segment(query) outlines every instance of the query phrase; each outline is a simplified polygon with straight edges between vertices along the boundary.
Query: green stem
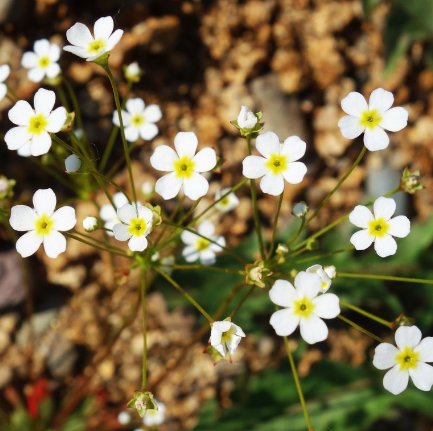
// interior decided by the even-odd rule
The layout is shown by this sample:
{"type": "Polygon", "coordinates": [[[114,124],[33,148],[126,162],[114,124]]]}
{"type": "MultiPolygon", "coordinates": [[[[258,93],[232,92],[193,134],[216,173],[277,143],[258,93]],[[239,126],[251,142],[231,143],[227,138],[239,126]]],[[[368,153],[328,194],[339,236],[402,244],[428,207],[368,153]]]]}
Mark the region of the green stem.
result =
{"type": "Polygon", "coordinates": [[[142,390],[145,390],[147,385],[147,323],[146,300],[146,270],[143,269],[141,275],[140,292],[141,296],[142,318],[143,320],[142,324],[143,338],[143,349],[142,370],[142,390]]]}
{"type": "Polygon", "coordinates": [[[347,323],[351,326],[370,337],[380,343],[384,343],[385,341],[379,337],[375,335],[369,331],[363,328],[354,322],[348,319],[340,314],[340,315],[337,316],[339,319],[347,323]]]}
{"type": "Polygon", "coordinates": [[[433,284],[433,280],[411,278],[392,276],[388,276],[368,274],[360,274],[342,273],[338,272],[338,277],[344,278],[367,279],[374,279],[388,281],[394,281],[414,283],[427,284],[433,284]]]}
{"type": "MultiPolygon", "coordinates": [[[[122,165],[125,161],[125,156],[123,153],[109,171],[107,175],[110,177],[112,177],[122,165]]],[[[129,150],[130,155],[131,153],[135,148],[139,146],[139,140],[137,140],[130,145],[129,150]]]]}
{"type": "Polygon", "coordinates": [[[235,308],[230,315],[230,318],[233,319],[243,304],[246,300],[252,293],[255,290],[256,286],[252,285],[254,286],[251,286],[247,293],[243,296],[235,308]]]}
{"type": "Polygon", "coordinates": [[[302,217],[302,220],[299,228],[293,237],[288,241],[287,245],[289,246],[295,242],[303,230],[305,226],[306,222],[306,216],[302,217]]]}
{"type": "Polygon", "coordinates": [[[389,328],[392,327],[392,322],[387,321],[362,309],[360,308],[344,302],[340,300],[340,305],[346,308],[348,308],[375,321],[389,328]]]}
{"type": "MultiPolygon", "coordinates": [[[[91,236],[78,231],[74,229],[70,231],[70,233],[84,237],[85,240],[92,241],[103,246],[119,253],[125,254],[124,250],[121,249],[112,245],[111,244],[104,241],[101,241],[91,236]]],[[[111,230],[103,228],[100,229],[106,230],[112,232],[112,230],[111,230]]]]}
{"type": "Polygon", "coordinates": [[[70,111],[70,107],[63,89],[60,84],[54,87],[58,97],[62,104],[66,109],[69,113],[70,111]]]}
{"type": "Polygon", "coordinates": [[[81,112],[77,98],[74,90],[71,84],[67,78],[63,75],[62,76],[62,81],[64,84],[68,92],[71,99],[72,103],[76,116],[77,124],[79,129],[84,132],[83,121],[82,122],[81,112]]]}
{"type": "Polygon", "coordinates": [[[174,269],[175,270],[187,270],[196,269],[214,272],[226,273],[231,274],[235,274],[245,276],[245,271],[238,270],[227,268],[223,268],[205,265],[193,264],[191,265],[162,265],[162,266],[174,269]]]}
{"type": "Polygon", "coordinates": [[[271,243],[267,258],[268,259],[271,257],[274,250],[276,235],[277,225],[283,199],[283,194],[285,193],[281,193],[278,204],[277,209],[277,211],[274,218],[273,226],[271,243]]]}
{"type": "Polygon", "coordinates": [[[320,259],[334,255],[345,252],[354,250],[354,246],[346,248],[337,250],[319,255],[311,256],[307,258],[297,260],[284,263],[284,266],[287,265],[293,266],[292,265],[304,263],[312,261],[316,261],[320,259]]]}

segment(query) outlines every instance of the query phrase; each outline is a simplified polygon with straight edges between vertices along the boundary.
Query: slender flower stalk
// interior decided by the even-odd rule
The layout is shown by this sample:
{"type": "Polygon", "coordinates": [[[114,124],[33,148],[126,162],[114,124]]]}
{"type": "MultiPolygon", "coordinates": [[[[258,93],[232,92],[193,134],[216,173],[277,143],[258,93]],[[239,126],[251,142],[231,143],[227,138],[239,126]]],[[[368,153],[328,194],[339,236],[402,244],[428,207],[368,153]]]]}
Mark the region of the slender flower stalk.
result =
{"type": "Polygon", "coordinates": [[[80,130],[84,130],[80,107],[74,90],[73,87],[67,78],[63,75],[62,77],[62,81],[68,92],[75,112],[75,116],[77,123],[77,125],[80,130]]]}
{"type": "Polygon", "coordinates": [[[366,274],[344,273],[339,272],[337,276],[343,278],[366,279],[372,279],[388,281],[395,281],[412,283],[427,284],[433,285],[433,280],[413,278],[393,276],[382,275],[366,274]]]}
{"type": "Polygon", "coordinates": [[[277,209],[277,211],[275,215],[273,224],[272,237],[270,247],[268,253],[267,260],[271,257],[274,250],[276,235],[277,226],[283,198],[284,193],[281,193],[279,199],[277,209]]]}
{"type": "Polygon", "coordinates": [[[245,276],[245,271],[243,270],[237,270],[229,268],[223,268],[205,265],[196,264],[188,265],[165,265],[165,264],[162,266],[176,270],[192,270],[196,269],[209,271],[214,272],[226,273],[231,274],[236,274],[240,275],[245,276]]]}
{"type": "Polygon", "coordinates": [[[145,390],[147,385],[147,322],[146,299],[146,270],[142,269],[141,275],[140,292],[142,313],[143,346],[142,371],[142,390],[145,390]]]}
{"type": "Polygon", "coordinates": [[[377,322],[389,328],[392,327],[393,323],[385,320],[379,317],[360,308],[344,302],[340,300],[340,306],[348,308],[377,322]]]}
{"type": "Polygon", "coordinates": [[[336,317],[338,318],[356,329],[373,339],[381,343],[385,341],[379,337],[375,335],[369,331],[363,328],[359,325],[349,319],[345,317],[340,314],[340,315],[336,317]]]}

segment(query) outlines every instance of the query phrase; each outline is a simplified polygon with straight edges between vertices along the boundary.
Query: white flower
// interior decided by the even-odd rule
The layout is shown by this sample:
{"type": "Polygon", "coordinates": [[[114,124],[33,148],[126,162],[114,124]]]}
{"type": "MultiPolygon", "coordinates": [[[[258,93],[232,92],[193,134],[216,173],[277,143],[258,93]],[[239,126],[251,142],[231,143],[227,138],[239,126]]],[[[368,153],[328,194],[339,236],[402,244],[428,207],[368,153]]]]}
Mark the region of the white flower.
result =
{"type": "Polygon", "coordinates": [[[59,107],[53,111],[55,100],[55,92],[43,89],[39,89],[34,96],[34,101],[35,109],[26,101],[22,100],[18,101],[8,113],[9,119],[18,126],[11,129],[5,135],[5,140],[9,150],[21,150],[23,156],[29,153],[33,156],[39,156],[48,152],[51,146],[52,141],[49,133],[56,133],[60,131],[67,117],[67,113],[65,107],[59,107]]]}
{"type": "Polygon", "coordinates": [[[117,216],[122,223],[114,224],[113,229],[115,238],[120,241],[125,241],[129,240],[128,246],[131,251],[138,251],[140,252],[146,249],[148,242],[146,237],[151,231],[153,214],[149,208],[142,206],[137,208],[130,204],[126,204],[117,210],[117,216]]]}
{"type": "Polygon", "coordinates": [[[240,128],[251,129],[257,124],[258,120],[258,119],[255,115],[249,108],[242,104],[240,112],[237,118],[237,122],[240,128]]]}
{"type": "Polygon", "coordinates": [[[127,411],[121,411],[118,416],[117,418],[119,423],[122,425],[126,425],[130,423],[131,421],[131,416],[129,412],[127,411]]]}
{"type": "Polygon", "coordinates": [[[340,313],[339,300],[336,295],[327,293],[318,296],[322,289],[322,281],[318,275],[305,272],[299,272],[296,276],[294,282],[295,288],[287,281],[277,279],[269,293],[270,298],[273,303],[285,308],[275,312],[271,317],[270,323],[274,328],[277,334],[281,336],[287,336],[293,333],[299,324],[300,332],[302,337],[307,343],[312,344],[326,339],[328,335],[328,329],[322,318],[327,319],[335,318],[340,313]]]}
{"type": "Polygon", "coordinates": [[[10,68],[9,65],[5,64],[1,66],[0,67],[0,102],[6,96],[7,92],[7,86],[4,82],[9,76],[10,72],[10,68]]]}
{"type": "Polygon", "coordinates": [[[65,159],[65,166],[66,172],[70,173],[74,173],[78,172],[80,168],[82,163],[80,159],[74,154],[72,154],[65,159]]]}
{"type": "Polygon", "coordinates": [[[433,367],[425,363],[428,362],[433,362],[433,337],[427,337],[422,340],[422,332],[415,326],[403,326],[398,328],[395,334],[395,339],[397,347],[389,343],[381,343],[376,347],[373,361],[373,365],[380,370],[385,370],[391,368],[385,375],[383,380],[384,388],[396,395],[404,391],[407,387],[410,375],[415,386],[422,391],[430,391],[433,384],[433,367]]]}
{"type": "Polygon", "coordinates": [[[392,199],[383,197],[379,197],[374,203],[374,216],[367,207],[359,205],[350,213],[349,218],[352,224],[363,229],[352,235],[350,242],[355,246],[356,250],[366,250],[374,241],[374,247],[377,253],[381,257],[385,257],[396,254],[397,244],[393,237],[404,238],[410,233],[410,220],[405,216],[398,216],[391,219],[396,209],[396,202],[392,199]]]}
{"type": "Polygon", "coordinates": [[[241,340],[241,338],[246,336],[241,328],[230,321],[225,320],[223,321],[217,321],[212,323],[211,333],[210,338],[210,342],[213,347],[225,358],[228,352],[232,355],[234,354],[241,340]]]}
{"type": "Polygon", "coordinates": [[[138,82],[143,73],[143,71],[139,66],[137,62],[134,62],[126,66],[124,70],[125,76],[128,81],[134,82],[138,82]]]}
{"type": "Polygon", "coordinates": [[[60,47],[56,44],[52,44],[46,39],[36,40],[33,47],[34,52],[25,52],[22,58],[21,63],[23,67],[30,69],[28,73],[28,78],[34,82],[40,82],[46,77],[51,79],[57,77],[61,71],[60,67],[57,62],[60,57],[60,47]]]}
{"type": "Polygon", "coordinates": [[[81,23],[77,23],[66,31],[66,39],[73,45],[66,45],[63,49],[89,61],[93,61],[102,55],[112,50],[120,40],[123,34],[123,30],[118,29],[113,34],[114,24],[114,20],[109,16],[98,19],[94,25],[94,33],[93,37],[87,26],[81,23]]]}
{"type": "Polygon", "coordinates": [[[341,104],[342,108],[348,115],[341,118],[338,123],[342,134],[345,138],[353,139],[365,132],[364,139],[364,143],[366,148],[371,151],[381,150],[387,148],[389,144],[389,138],[384,129],[393,132],[399,131],[406,127],[408,119],[408,113],[404,108],[398,107],[390,109],[394,101],[394,98],[392,93],[381,88],[378,88],[371,93],[368,105],[362,94],[356,92],[352,92],[342,100],[341,104]]]}
{"type": "Polygon", "coordinates": [[[155,191],[167,200],[177,196],[183,184],[185,195],[191,199],[196,200],[208,193],[209,183],[200,173],[206,172],[212,170],[217,163],[215,151],[210,148],[205,148],[195,154],[198,144],[197,136],[192,132],[180,132],[175,137],[174,144],[176,151],[166,145],[158,146],[150,159],[152,165],[156,170],[171,172],[158,180],[155,187],[155,191]]]}
{"type": "MultiPolygon", "coordinates": [[[[122,118],[125,129],[125,138],[130,142],[134,142],[140,137],[145,140],[151,140],[158,134],[158,128],[154,123],[160,120],[162,116],[160,108],[156,105],[150,105],[146,108],[144,101],[138,97],[134,99],[129,99],[126,103],[126,111],[122,110],[122,118]]],[[[118,127],[120,127],[119,119],[117,111],[113,111],[113,123],[118,127]]]]}
{"type": "Polygon", "coordinates": [[[153,427],[161,425],[164,422],[165,418],[166,407],[164,403],[160,402],[155,399],[154,400],[157,405],[158,409],[148,409],[145,414],[143,418],[143,424],[148,427],[153,427]]]}
{"type": "Polygon", "coordinates": [[[324,293],[329,290],[330,287],[332,283],[331,279],[327,273],[322,267],[321,265],[317,264],[316,264],[306,269],[306,272],[309,273],[317,274],[320,278],[322,283],[321,284],[321,292],[324,293]]]}
{"type": "Polygon", "coordinates": [[[200,262],[204,265],[211,265],[215,263],[216,259],[215,253],[222,250],[220,246],[225,247],[226,243],[224,237],[214,235],[215,231],[215,227],[213,223],[209,221],[204,221],[199,225],[197,230],[199,234],[214,241],[219,245],[212,243],[208,240],[191,232],[187,231],[182,231],[181,239],[186,245],[182,253],[183,256],[187,262],[193,262],[200,258],[200,262]]]}
{"type": "Polygon", "coordinates": [[[302,181],[307,170],[305,164],[301,162],[296,162],[305,154],[306,148],[306,144],[298,136],[292,136],[286,139],[283,144],[280,144],[278,136],[272,132],[268,132],[258,136],[256,143],[257,149],[262,156],[256,156],[254,155],[246,157],[243,162],[243,175],[248,178],[253,179],[263,177],[260,184],[261,190],[266,193],[277,196],[284,192],[284,180],[292,184],[297,184],[302,181]]]}
{"type": "Polygon", "coordinates": [[[56,197],[52,189],[40,189],[34,194],[33,199],[34,209],[24,205],[19,205],[12,207],[10,220],[10,224],[15,231],[29,231],[19,238],[16,244],[16,248],[22,257],[27,257],[35,253],[43,242],[46,254],[51,258],[56,258],[58,255],[66,250],[66,238],[58,231],[69,231],[76,225],[75,210],[69,206],[65,206],[55,211],[56,201],[56,197]]]}
{"type": "Polygon", "coordinates": [[[304,217],[308,212],[309,211],[309,207],[307,205],[304,201],[302,201],[295,204],[294,205],[292,209],[292,213],[295,217],[300,218],[304,217]]]}
{"type": "MultiPolygon", "coordinates": [[[[222,212],[226,212],[230,211],[236,207],[239,203],[239,199],[237,197],[234,193],[229,193],[229,194],[219,201],[215,206],[218,210],[222,212]]],[[[216,192],[215,199],[217,201],[223,196],[230,191],[230,188],[226,188],[224,189],[216,192]]]]}
{"type": "Polygon", "coordinates": [[[96,217],[92,216],[88,216],[82,221],[82,225],[84,229],[88,232],[92,232],[98,229],[99,229],[99,219],[96,217]]]}

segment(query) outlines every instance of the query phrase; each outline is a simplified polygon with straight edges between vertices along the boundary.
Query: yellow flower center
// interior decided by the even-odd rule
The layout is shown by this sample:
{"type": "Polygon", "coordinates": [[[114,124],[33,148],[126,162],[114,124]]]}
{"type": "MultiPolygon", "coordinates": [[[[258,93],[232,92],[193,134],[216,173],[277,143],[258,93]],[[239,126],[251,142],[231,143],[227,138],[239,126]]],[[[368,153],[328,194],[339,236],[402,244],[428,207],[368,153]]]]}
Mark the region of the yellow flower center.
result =
{"type": "Polygon", "coordinates": [[[222,333],[221,342],[221,344],[228,342],[230,342],[232,338],[234,331],[234,326],[231,326],[229,330],[225,332],[222,333]]]}
{"type": "Polygon", "coordinates": [[[196,248],[198,251],[202,251],[208,248],[210,244],[210,241],[206,239],[202,238],[197,239],[196,248]]]}
{"type": "Polygon", "coordinates": [[[130,222],[130,226],[128,230],[133,236],[138,236],[136,237],[143,235],[147,228],[147,224],[145,220],[141,218],[142,219],[131,219],[130,222]]]}
{"type": "Polygon", "coordinates": [[[362,113],[359,124],[367,128],[372,129],[376,128],[381,122],[382,118],[380,114],[377,110],[378,109],[372,109],[374,110],[365,111],[362,113]]]}
{"type": "Polygon", "coordinates": [[[322,289],[326,289],[328,287],[328,283],[324,281],[322,281],[321,287],[322,289]]]}
{"type": "Polygon", "coordinates": [[[272,153],[270,157],[266,163],[265,166],[275,175],[279,174],[287,169],[287,158],[285,155],[281,155],[273,153],[272,153]]]}
{"type": "Polygon", "coordinates": [[[39,58],[38,62],[40,67],[43,68],[43,69],[48,67],[51,63],[51,61],[49,57],[48,56],[44,56],[40,58],[39,58]]]}
{"type": "Polygon", "coordinates": [[[50,217],[45,214],[44,214],[38,218],[35,222],[35,229],[36,235],[49,235],[52,229],[54,222],[50,217]]]}
{"type": "Polygon", "coordinates": [[[415,369],[418,365],[418,361],[420,354],[409,347],[406,347],[405,349],[401,351],[396,355],[395,359],[401,370],[415,369]]]}
{"type": "Polygon", "coordinates": [[[87,51],[90,54],[96,54],[106,47],[106,44],[104,40],[100,39],[93,41],[88,44],[87,51]]]}
{"type": "Polygon", "coordinates": [[[228,196],[226,196],[226,197],[221,200],[220,199],[219,205],[224,208],[228,206],[229,206],[230,201],[228,196]]]}
{"type": "Polygon", "coordinates": [[[381,238],[385,236],[390,227],[390,226],[382,217],[376,220],[373,220],[368,223],[369,227],[369,235],[374,236],[381,238]]]}
{"type": "Polygon", "coordinates": [[[43,132],[44,132],[46,127],[48,124],[48,122],[43,114],[40,114],[30,118],[29,122],[28,133],[30,134],[39,135],[43,132]]]}
{"type": "Polygon", "coordinates": [[[194,172],[195,162],[191,160],[188,156],[184,155],[181,159],[175,161],[174,164],[174,169],[177,177],[180,178],[187,178],[187,179],[191,178],[194,172]]]}
{"type": "Polygon", "coordinates": [[[134,114],[136,115],[132,116],[130,120],[131,124],[137,127],[138,127],[144,124],[145,120],[144,116],[140,114],[134,114]]]}
{"type": "Polygon", "coordinates": [[[146,414],[149,416],[156,416],[158,414],[158,410],[154,409],[149,409],[151,410],[147,410],[146,414]]]}
{"type": "Polygon", "coordinates": [[[314,310],[315,306],[312,302],[308,297],[305,297],[294,302],[294,314],[304,318],[308,318],[314,310]]]}

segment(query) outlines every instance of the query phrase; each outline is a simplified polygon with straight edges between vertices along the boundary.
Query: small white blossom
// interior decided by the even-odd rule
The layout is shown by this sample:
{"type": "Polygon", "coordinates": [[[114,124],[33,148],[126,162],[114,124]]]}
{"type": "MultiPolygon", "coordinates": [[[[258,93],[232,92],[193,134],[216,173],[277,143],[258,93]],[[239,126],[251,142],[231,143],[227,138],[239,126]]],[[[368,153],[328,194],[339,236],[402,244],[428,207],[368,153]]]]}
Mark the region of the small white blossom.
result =
{"type": "Polygon", "coordinates": [[[363,229],[352,235],[350,242],[355,246],[356,250],[366,250],[374,241],[374,248],[378,255],[383,258],[395,254],[397,249],[397,244],[393,237],[404,238],[410,233],[410,220],[405,216],[398,216],[391,219],[396,209],[396,204],[394,200],[386,197],[380,197],[374,203],[374,215],[367,207],[359,205],[350,213],[349,220],[356,226],[363,229]]]}
{"type": "Polygon", "coordinates": [[[82,223],[83,228],[88,232],[92,232],[98,229],[99,227],[99,220],[97,217],[91,216],[89,216],[85,218],[82,223]]]}
{"type": "Polygon", "coordinates": [[[377,151],[387,148],[389,144],[389,138],[385,130],[396,132],[401,130],[407,125],[408,117],[408,113],[403,107],[397,107],[390,109],[394,101],[394,98],[392,93],[381,88],[378,88],[371,93],[368,105],[363,95],[357,92],[352,92],[342,100],[341,104],[343,111],[350,115],[342,117],[338,122],[342,135],[346,138],[353,139],[359,136],[364,132],[364,143],[366,148],[371,151],[377,151]]]}
{"type": "Polygon", "coordinates": [[[309,207],[307,205],[304,201],[302,201],[295,204],[294,205],[292,209],[292,213],[295,217],[300,218],[304,217],[308,212],[309,211],[309,207]]]}
{"type": "Polygon", "coordinates": [[[121,223],[115,224],[113,227],[113,232],[116,239],[120,241],[128,241],[128,246],[131,251],[136,251],[141,252],[147,248],[148,242],[146,237],[150,232],[152,225],[153,213],[149,208],[142,206],[136,208],[130,204],[126,204],[117,210],[117,215],[121,223]]]}
{"type": "Polygon", "coordinates": [[[226,320],[222,321],[217,321],[212,323],[212,326],[210,340],[211,345],[224,357],[226,357],[228,352],[231,356],[234,354],[241,340],[241,338],[246,336],[241,328],[230,321],[226,320]]]}
{"type": "Polygon", "coordinates": [[[155,183],[151,181],[144,181],[141,187],[141,191],[146,198],[148,198],[152,196],[155,190],[155,183]]]}
{"type": "Polygon", "coordinates": [[[134,82],[138,82],[143,73],[143,71],[139,66],[137,62],[134,62],[125,67],[125,76],[128,81],[134,82]]]}
{"type": "Polygon", "coordinates": [[[148,409],[145,414],[143,418],[143,424],[147,427],[155,427],[160,425],[164,422],[165,418],[166,408],[165,404],[155,399],[154,400],[157,405],[158,409],[148,409]]]}
{"type": "Polygon", "coordinates": [[[35,109],[26,101],[22,100],[18,101],[8,113],[9,119],[18,126],[11,129],[5,135],[5,140],[9,150],[21,150],[21,155],[26,155],[39,156],[48,152],[52,143],[51,137],[48,133],[56,133],[60,131],[67,117],[66,109],[63,106],[53,110],[55,102],[55,92],[43,89],[39,89],[34,96],[34,101],[35,109]]]}
{"type": "MultiPolygon", "coordinates": [[[[158,133],[158,127],[154,124],[161,119],[162,115],[160,108],[155,104],[145,107],[145,104],[143,100],[139,98],[129,99],[126,103],[126,111],[122,109],[122,118],[125,129],[125,138],[130,142],[135,142],[140,137],[145,140],[152,140],[158,133]]],[[[117,111],[113,111],[113,123],[118,127],[120,127],[119,118],[117,111]]]]}
{"type": "Polygon", "coordinates": [[[211,265],[215,263],[216,259],[215,253],[222,251],[221,246],[225,247],[226,243],[224,237],[220,236],[215,236],[215,227],[213,223],[209,221],[204,221],[199,225],[197,230],[199,234],[207,238],[206,239],[191,232],[187,231],[182,231],[181,239],[186,245],[182,253],[183,256],[187,262],[193,262],[199,259],[203,265],[211,265]],[[217,244],[210,242],[208,239],[215,241],[217,244]]]}
{"type": "MultiPolygon", "coordinates": [[[[239,200],[236,195],[232,192],[233,193],[230,193],[218,202],[215,206],[219,211],[224,212],[228,212],[234,209],[239,204],[239,200]]],[[[223,196],[230,191],[231,188],[226,188],[224,189],[216,192],[215,199],[217,201],[223,196]]]]}
{"type": "Polygon", "coordinates": [[[321,265],[317,264],[316,264],[306,269],[306,272],[309,273],[317,274],[320,278],[322,282],[321,287],[321,292],[324,293],[329,290],[330,286],[331,286],[332,282],[331,278],[328,276],[327,272],[323,269],[321,265]]]}
{"type": "Polygon", "coordinates": [[[119,423],[122,425],[128,425],[131,421],[131,416],[129,412],[127,411],[123,411],[119,413],[118,418],[117,418],[119,423]]]}
{"type": "Polygon", "coordinates": [[[165,200],[175,198],[183,185],[185,195],[191,199],[196,200],[205,195],[209,188],[209,183],[201,173],[207,172],[213,169],[217,163],[215,151],[210,148],[205,148],[195,154],[198,144],[197,136],[192,132],[179,132],[176,136],[174,141],[175,151],[170,147],[166,145],[158,146],[150,159],[151,164],[156,170],[170,172],[170,173],[157,180],[155,191],[162,196],[165,200]]]}
{"type": "Polygon", "coordinates": [[[78,172],[82,164],[81,160],[74,154],[72,154],[65,159],[65,166],[66,172],[70,173],[74,173],[78,172]]]}
{"type": "Polygon", "coordinates": [[[104,54],[110,52],[117,44],[120,40],[123,34],[123,30],[118,29],[113,34],[114,24],[113,18],[109,16],[98,19],[94,25],[94,34],[92,35],[88,27],[81,23],[77,23],[67,30],[66,35],[67,40],[73,45],[66,45],[63,49],[89,61],[93,61],[104,54]]]}
{"type": "Polygon", "coordinates": [[[240,128],[251,129],[257,124],[258,120],[258,119],[255,115],[249,108],[242,104],[240,112],[237,118],[237,122],[240,128]]]}
{"type": "Polygon", "coordinates": [[[58,231],[69,231],[76,225],[75,210],[69,206],[65,206],[55,211],[56,203],[56,197],[52,189],[40,189],[33,195],[33,201],[34,209],[24,205],[19,205],[12,207],[11,211],[10,224],[15,231],[27,231],[27,233],[20,237],[16,244],[16,248],[22,257],[27,257],[35,253],[43,242],[46,254],[51,258],[56,258],[58,255],[66,250],[66,238],[58,231]]]}
{"type": "Polygon", "coordinates": [[[306,148],[306,143],[296,136],[292,136],[286,139],[283,144],[280,144],[278,136],[272,132],[268,132],[258,136],[256,143],[257,149],[262,156],[256,156],[254,155],[246,157],[243,162],[243,175],[248,178],[253,179],[263,177],[260,184],[261,190],[266,193],[277,196],[284,192],[284,180],[291,184],[297,184],[302,181],[307,170],[305,164],[297,161],[305,154],[306,148]]]}
{"type": "Polygon", "coordinates": [[[36,40],[33,47],[34,52],[25,52],[21,61],[22,66],[29,69],[28,76],[29,79],[34,82],[40,82],[46,77],[51,79],[57,77],[61,71],[60,67],[57,63],[60,57],[60,47],[56,44],[52,44],[46,39],[36,40]]]}
{"type": "Polygon", "coordinates": [[[430,391],[433,385],[433,367],[426,362],[433,362],[433,337],[427,337],[422,339],[422,332],[415,326],[400,326],[395,333],[395,339],[397,347],[389,343],[381,343],[376,347],[373,361],[373,365],[380,370],[384,370],[391,369],[385,375],[383,381],[384,387],[390,392],[395,395],[399,394],[407,388],[410,377],[417,388],[423,391],[430,391]]]}
{"type": "Polygon", "coordinates": [[[295,287],[289,282],[285,280],[277,280],[274,284],[269,293],[270,298],[273,303],[284,308],[276,312],[271,316],[270,323],[274,328],[277,334],[281,336],[287,336],[293,333],[299,324],[302,338],[309,344],[313,344],[326,339],[328,335],[328,328],[322,319],[328,319],[335,318],[340,313],[339,300],[336,295],[327,293],[319,295],[322,290],[322,281],[318,275],[305,272],[299,272],[296,276],[294,281],[295,287]]]}
{"type": "Polygon", "coordinates": [[[10,72],[10,68],[9,65],[5,64],[1,66],[0,67],[0,102],[6,96],[7,92],[7,86],[4,82],[9,76],[10,72]]]}

